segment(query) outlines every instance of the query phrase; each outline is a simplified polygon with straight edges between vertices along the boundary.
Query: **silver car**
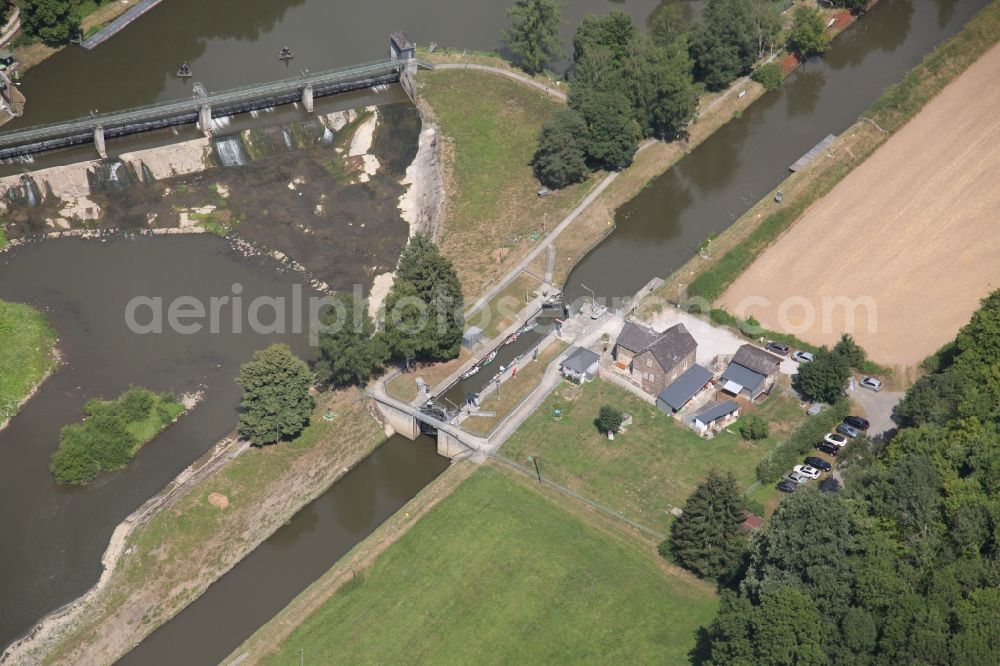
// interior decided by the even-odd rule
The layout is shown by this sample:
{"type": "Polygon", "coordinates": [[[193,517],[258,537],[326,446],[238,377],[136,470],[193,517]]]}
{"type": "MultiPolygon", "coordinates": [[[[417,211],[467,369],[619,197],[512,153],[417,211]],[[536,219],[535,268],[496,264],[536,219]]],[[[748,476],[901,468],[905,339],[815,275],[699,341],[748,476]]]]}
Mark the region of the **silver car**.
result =
{"type": "Polygon", "coordinates": [[[870,376],[866,376],[862,378],[860,383],[862,387],[877,392],[881,391],[883,386],[882,381],[878,379],[870,376]]]}
{"type": "Polygon", "coordinates": [[[800,363],[806,363],[814,361],[814,356],[812,353],[804,351],[795,351],[792,355],[792,359],[800,363]]]}

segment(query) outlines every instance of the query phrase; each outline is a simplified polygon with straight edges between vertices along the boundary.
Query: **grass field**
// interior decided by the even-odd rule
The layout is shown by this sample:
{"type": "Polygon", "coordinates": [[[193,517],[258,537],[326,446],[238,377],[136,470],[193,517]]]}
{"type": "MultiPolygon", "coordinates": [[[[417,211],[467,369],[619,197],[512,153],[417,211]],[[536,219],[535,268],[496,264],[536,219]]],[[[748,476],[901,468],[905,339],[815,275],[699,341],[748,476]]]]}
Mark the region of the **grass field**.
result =
{"type": "Polygon", "coordinates": [[[263,663],[289,665],[304,655],[307,663],[567,663],[685,663],[695,642],[695,630],[712,619],[717,604],[710,586],[665,571],[653,553],[587,523],[503,471],[483,467],[393,544],[366,573],[346,585],[304,622],[263,663]]]}
{"type": "Polygon", "coordinates": [[[16,412],[20,403],[39,383],[55,365],[54,348],[56,336],[42,313],[27,305],[0,301],[0,360],[0,427],[16,412]]]}
{"type": "Polygon", "coordinates": [[[534,297],[535,291],[540,284],[538,279],[526,273],[519,273],[515,279],[491,299],[474,315],[466,320],[466,326],[477,326],[483,329],[485,338],[496,338],[515,322],[519,313],[530,299],[534,297]]]}
{"type": "MultiPolygon", "coordinates": [[[[755,466],[784,435],[805,418],[796,401],[776,393],[753,411],[771,423],[769,438],[752,443],[743,442],[734,425],[707,441],[659,410],[613,384],[597,380],[580,387],[566,383],[556,390],[502,447],[501,453],[524,464],[527,456],[541,456],[541,474],[640,523],[665,534],[672,519],[670,508],[683,505],[695,487],[712,467],[734,472],[742,491],[755,484],[755,466]],[[593,423],[600,408],[605,403],[632,414],[634,423],[612,441],[599,433],[593,423]],[[562,419],[556,422],[553,417],[554,408],[562,409],[562,419]]],[[[776,491],[768,487],[759,489],[751,497],[764,505],[770,504],[776,491]]]]}
{"type": "Polygon", "coordinates": [[[542,198],[537,197],[538,184],[530,165],[542,124],[561,105],[542,92],[501,76],[473,71],[441,71],[420,74],[422,100],[429,105],[445,138],[446,184],[449,194],[445,219],[438,240],[445,254],[454,262],[467,296],[477,296],[534,245],[531,233],[555,226],[583,197],[597,177],[542,198]]]}

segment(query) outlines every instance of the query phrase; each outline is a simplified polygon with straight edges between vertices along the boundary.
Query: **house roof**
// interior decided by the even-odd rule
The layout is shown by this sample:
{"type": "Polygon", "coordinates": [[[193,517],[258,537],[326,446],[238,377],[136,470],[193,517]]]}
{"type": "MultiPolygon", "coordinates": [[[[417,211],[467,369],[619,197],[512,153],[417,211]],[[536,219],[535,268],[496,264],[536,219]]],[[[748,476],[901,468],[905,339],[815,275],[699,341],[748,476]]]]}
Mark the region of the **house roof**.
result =
{"type": "Polygon", "coordinates": [[[740,526],[744,531],[751,531],[761,527],[764,523],[764,519],[761,517],[751,513],[747,513],[744,521],[740,526]]]}
{"type": "Polygon", "coordinates": [[[731,381],[739,385],[740,387],[749,389],[753,394],[762,385],[766,378],[766,376],[734,362],[730,364],[721,377],[722,380],[731,381]]]}
{"type": "Polygon", "coordinates": [[[767,376],[777,371],[781,362],[781,358],[762,349],[750,344],[743,344],[733,356],[732,363],[740,365],[762,375],[767,376]]]}
{"type": "Polygon", "coordinates": [[[658,400],[663,402],[676,411],[680,409],[713,378],[713,373],[699,365],[694,365],[673,382],[658,396],[658,400]]]}
{"type": "Polygon", "coordinates": [[[631,321],[626,321],[617,339],[616,344],[632,352],[637,353],[644,349],[660,337],[654,330],[631,321]]]}
{"type": "Polygon", "coordinates": [[[682,323],[678,323],[664,332],[658,339],[639,352],[650,351],[663,369],[668,370],[674,367],[686,356],[697,349],[697,343],[682,323]]]}
{"type": "Polygon", "coordinates": [[[739,409],[739,405],[734,401],[728,400],[724,402],[715,404],[708,407],[697,414],[695,418],[702,423],[707,424],[733,413],[739,409]]]}
{"type": "Polygon", "coordinates": [[[562,368],[581,374],[586,373],[588,369],[599,361],[599,356],[591,350],[576,346],[561,364],[562,368]]]}

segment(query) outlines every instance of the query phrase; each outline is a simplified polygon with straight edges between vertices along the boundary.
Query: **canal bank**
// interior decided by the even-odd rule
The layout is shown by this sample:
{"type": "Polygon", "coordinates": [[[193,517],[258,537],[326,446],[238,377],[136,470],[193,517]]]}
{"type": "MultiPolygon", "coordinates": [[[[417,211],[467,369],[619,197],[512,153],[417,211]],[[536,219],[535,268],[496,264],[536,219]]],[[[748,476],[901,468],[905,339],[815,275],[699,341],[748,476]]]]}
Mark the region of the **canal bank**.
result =
{"type": "Polygon", "coordinates": [[[887,86],[898,80],[935,46],[958,31],[986,2],[982,0],[922,2],[893,0],[878,2],[863,18],[846,28],[823,57],[808,60],[785,80],[783,89],[767,92],[614,213],[615,231],[580,261],[568,276],[564,290],[569,301],[589,296],[580,285],[584,283],[610,304],[612,298],[628,298],[654,277],[670,275],[694,255],[707,238],[722,231],[785,178],[789,166],[829,133],[839,134],[847,128],[887,86]]]}

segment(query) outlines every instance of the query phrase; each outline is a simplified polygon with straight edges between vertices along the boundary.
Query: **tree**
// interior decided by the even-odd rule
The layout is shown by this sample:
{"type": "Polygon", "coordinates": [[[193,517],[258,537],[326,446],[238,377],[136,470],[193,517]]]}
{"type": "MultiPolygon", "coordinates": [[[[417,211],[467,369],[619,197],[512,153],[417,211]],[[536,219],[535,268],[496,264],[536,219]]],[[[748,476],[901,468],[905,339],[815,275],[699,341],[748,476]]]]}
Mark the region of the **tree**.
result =
{"type": "Polygon", "coordinates": [[[691,45],[692,56],[696,62],[695,74],[711,91],[720,89],[739,76],[748,73],[758,51],[758,23],[755,5],[767,0],[709,0],[703,11],[703,23],[695,33],[691,45]]]}
{"type": "Polygon", "coordinates": [[[660,549],[661,555],[667,550],[677,563],[701,577],[719,579],[733,573],[744,548],[744,539],[740,532],[740,526],[745,518],[744,506],[733,473],[711,470],[704,482],[698,485],[685,504],[683,512],[672,525],[668,540],[660,549]]]}
{"type": "Polygon", "coordinates": [[[597,417],[595,420],[595,425],[600,432],[605,433],[617,433],[621,427],[623,420],[622,412],[616,408],[609,405],[603,405],[600,409],[597,417]]]}
{"type": "Polygon", "coordinates": [[[384,337],[375,335],[375,327],[367,311],[365,302],[351,294],[334,294],[335,305],[321,314],[322,329],[319,335],[320,357],[316,363],[315,368],[318,380],[337,386],[364,383],[380,370],[390,355],[384,337]]]}
{"type": "Polygon", "coordinates": [[[549,187],[558,189],[582,180],[588,171],[586,161],[586,140],[587,128],[582,118],[574,110],[565,108],[557,111],[548,119],[541,130],[538,147],[533,158],[533,165],[535,173],[541,183],[549,187]]]}
{"type": "Polygon", "coordinates": [[[507,15],[513,25],[503,33],[503,38],[523,69],[530,74],[536,74],[543,71],[546,62],[558,56],[561,50],[561,42],[559,34],[559,26],[562,21],[561,8],[557,0],[514,0],[513,4],[507,11],[507,15]]]}
{"type": "Polygon", "coordinates": [[[634,119],[628,96],[622,85],[621,73],[613,68],[605,51],[585,55],[577,72],[570,95],[570,107],[581,115],[587,127],[587,154],[596,166],[613,170],[622,169],[630,164],[637,149],[640,131],[634,119]]]}
{"type": "MultiPolygon", "coordinates": [[[[418,234],[412,238],[400,257],[397,269],[397,276],[393,291],[397,290],[396,285],[413,284],[416,296],[427,306],[428,326],[426,344],[420,352],[435,360],[446,360],[456,357],[459,352],[464,331],[464,301],[460,283],[450,260],[443,256],[427,234],[418,234]]],[[[401,297],[397,294],[396,303],[401,297]]]]}
{"type": "Polygon", "coordinates": [[[816,7],[801,6],[794,12],[794,24],[788,40],[789,48],[798,55],[803,58],[824,53],[828,47],[830,39],[826,32],[822,14],[816,7]]]}
{"type": "Polygon", "coordinates": [[[68,42],[70,38],[78,34],[80,30],[80,19],[78,3],[73,0],[19,0],[18,4],[21,9],[21,25],[26,35],[36,37],[48,44],[58,45],[68,42]]]}
{"type": "Polygon", "coordinates": [[[577,65],[588,51],[603,50],[609,54],[613,67],[618,68],[623,64],[628,55],[630,45],[637,35],[638,31],[631,17],[624,12],[616,10],[605,16],[585,15],[573,38],[574,53],[572,58],[577,65]]]}
{"type": "Polygon", "coordinates": [[[409,371],[412,360],[422,355],[430,355],[430,350],[435,346],[431,334],[431,324],[427,304],[422,300],[416,287],[411,282],[397,278],[385,302],[383,328],[383,334],[386,345],[392,357],[403,361],[409,371]]]}
{"type": "Polygon", "coordinates": [[[687,7],[681,3],[668,2],[660,4],[653,12],[647,21],[649,35],[657,46],[666,47],[673,45],[691,32],[691,22],[686,13],[687,7]]]}
{"type": "Polygon", "coordinates": [[[746,440],[758,440],[766,438],[769,433],[769,424],[764,419],[754,414],[752,414],[745,417],[740,421],[739,430],[742,437],[746,440]]]}
{"type": "Polygon", "coordinates": [[[853,338],[850,334],[844,333],[833,349],[833,353],[841,356],[850,367],[857,369],[861,369],[867,361],[867,353],[853,338]]]}
{"type": "Polygon", "coordinates": [[[823,346],[816,354],[812,362],[800,365],[794,379],[799,389],[811,400],[832,403],[838,399],[844,390],[851,369],[844,357],[832,352],[823,346]]]}
{"type": "Polygon", "coordinates": [[[642,35],[636,38],[623,68],[633,108],[633,115],[643,135],[666,139],[675,138],[693,116],[697,106],[697,99],[692,74],[693,66],[684,41],[670,46],[657,46],[649,36],[642,35]]]}
{"type": "Polygon", "coordinates": [[[780,33],[782,28],[779,7],[777,3],[766,0],[754,0],[749,3],[750,10],[751,30],[756,51],[754,55],[756,60],[760,60],[768,53],[774,51],[774,41],[780,33]]]}
{"type": "Polygon", "coordinates": [[[257,445],[275,443],[283,439],[297,436],[309,422],[315,402],[309,392],[314,378],[306,363],[294,355],[286,344],[274,344],[269,347],[254,353],[251,360],[241,366],[240,374],[236,382],[243,390],[242,410],[238,427],[239,435],[257,445]]]}
{"type": "Polygon", "coordinates": [[[863,12],[867,9],[870,0],[837,0],[836,5],[844,7],[854,14],[859,14],[863,12]]]}

